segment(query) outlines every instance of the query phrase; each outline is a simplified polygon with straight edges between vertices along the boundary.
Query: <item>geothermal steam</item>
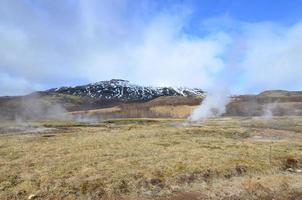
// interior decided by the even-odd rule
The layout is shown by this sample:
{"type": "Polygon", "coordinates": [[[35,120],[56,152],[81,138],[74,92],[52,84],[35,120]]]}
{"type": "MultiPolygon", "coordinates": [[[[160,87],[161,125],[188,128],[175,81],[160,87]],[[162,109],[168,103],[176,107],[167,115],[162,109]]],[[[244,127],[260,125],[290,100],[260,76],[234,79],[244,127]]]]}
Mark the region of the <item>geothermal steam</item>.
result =
{"type": "Polygon", "coordinates": [[[38,94],[34,93],[32,94],[22,98],[20,107],[19,108],[19,116],[15,116],[16,119],[16,117],[26,119],[53,119],[64,120],[69,119],[69,116],[67,115],[67,111],[61,104],[52,102],[50,100],[48,101],[38,94]]]}
{"type": "Polygon", "coordinates": [[[202,101],[201,105],[193,111],[189,118],[189,120],[194,121],[202,121],[207,119],[208,118],[212,117],[219,116],[224,113],[226,109],[226,105],[229,103],[230,99],[229,95],[224,92],[220,91],[214,91],[216,92],[211,92],[207,94],[206,98],[202,101]]]}

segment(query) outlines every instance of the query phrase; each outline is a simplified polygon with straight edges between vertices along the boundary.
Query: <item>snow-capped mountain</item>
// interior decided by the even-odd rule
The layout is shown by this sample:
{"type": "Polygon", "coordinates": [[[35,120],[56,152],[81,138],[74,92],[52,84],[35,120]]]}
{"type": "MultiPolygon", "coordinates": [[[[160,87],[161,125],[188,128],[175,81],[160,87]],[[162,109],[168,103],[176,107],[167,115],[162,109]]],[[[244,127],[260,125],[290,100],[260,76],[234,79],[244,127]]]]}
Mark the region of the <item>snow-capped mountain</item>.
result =
{"type": "Polygon", "coordinates": [[[132,84],[128,81],[119,79],[113,79],[109,81],[102,81],[91,84],[81,86],[71,87],[63,87],[51,89],[46,92],[52,92],[64,94],[74,95],[84,97],[88,97],[96,99],[112,100],[127,101],[146,101],[162,96],[203,96],[206,94],[201,89],[193,88],[180,87],[176,88],[172,87],[148,87],[132,84]]]}

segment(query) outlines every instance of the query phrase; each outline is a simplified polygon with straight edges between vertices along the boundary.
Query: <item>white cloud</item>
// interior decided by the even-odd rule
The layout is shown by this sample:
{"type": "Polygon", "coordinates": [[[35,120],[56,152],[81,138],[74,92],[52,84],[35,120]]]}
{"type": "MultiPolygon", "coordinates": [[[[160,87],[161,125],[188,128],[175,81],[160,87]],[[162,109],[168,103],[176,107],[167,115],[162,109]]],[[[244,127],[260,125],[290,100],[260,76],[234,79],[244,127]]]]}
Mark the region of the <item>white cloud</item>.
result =
{"type": "Polygon", "coordinates": [[[134,4],[127,0],[101,1],[91,0],[83,1],[75,6],[65,1],[59,6],[51,1],[36,2],[34,6],[27,3],[14,0],[4,2],[0,9],[0,65],[1,83],[6,85],[13,84],[15,87],[0,87],[0,95],[11,94],[19,94],[35,90],[39,88],[44,89],[55,86],[74,84],[78,82],[91,82],[115,78],[123,78],[143,85],[183,85],[208,89],[220,84],[229,86],[232,92],[253,92],[265,89],[302,89],[302,83],[300,79],[302,58],[301,52],[302,44],[302,27],[301,23],[286,27],[271,23],[261,23],[251,24],[233,21],[208,20],[202,27],[190,27],[189,29],[199,29],[206,30],[202,35],[192,34],[185,31],[192,16],[192,11],[185,6],[180,5],[170,10],[150,11],[154,6],[148,1],[134,4]],[[226,27],[220,25],[227,22],[226,27]]]}
{"type": "Polygon", "coordinates": [[[246,44],[245,55],[243,59],[239,64],[241,69],[242,77],[242,90],[252,90],[259,91],[267,89],[283,89],[302,90],[302,78],[301,80],[302,68],[302,22],[289,27],[283,27],[276,24],[268,23],[260,23],[258,24],[251,24],[245,25],[244,35],[245,35],[246,44]]]}
{"type": "Polygon", "coordinates": [[[84,63],[88,60],[87,64],[81,63],[81,66],[89,66],[89,70],[86,70],[86,74],[90,79],[95,80],[101,77],[109,77],[114,75],[123,78],[129,79],[137,83],[143,84],[162,85],[182,85],[205,88],[210,87],[214,82],[215,74],[219,72],[224,67],[224,63],[221,57],[230,39],[225,33],[218,33],[205,37],[191,36],[182,32],[187,16],[178,16],[166,13],[163,13],[153,19],[150,23],[145,25],[139,40],[128,41],[119,46],[115,49],[111,49],[107,52],[95,51],[91,51],[89,59],[84,59],[84,63]]]}
{"type": "Polygon", "coordinates": [[[204,37],[190,36],[181,32],[184,25],[185,20],[172,16],[163,16],[160,18],[155,20],[146,30],[143,43],[134,49],[134,53],[132,56],[133,65],[137,66],[136,73],[135,72],[137,81],[142,75],[145,76],[143,80],[153,84],[174,85],[198,86],[205,88],[210,87],[213,83],[216,74],[224,67],[224,63],[221,57],[230,38],[223,34],[216,34],[209,37],[204,37]]]}

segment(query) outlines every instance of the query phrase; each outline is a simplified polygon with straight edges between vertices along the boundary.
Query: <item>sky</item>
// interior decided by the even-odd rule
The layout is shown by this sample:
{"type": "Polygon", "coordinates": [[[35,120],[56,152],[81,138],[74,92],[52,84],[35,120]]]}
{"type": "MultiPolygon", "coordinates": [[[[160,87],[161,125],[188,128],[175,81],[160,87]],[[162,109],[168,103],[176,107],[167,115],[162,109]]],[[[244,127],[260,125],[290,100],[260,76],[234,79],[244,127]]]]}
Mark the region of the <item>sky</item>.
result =
{"type": "Polygon", "coordinates": [[[302,0],[160,0],[0,0],[0,95],[22,95],[38,90],[43,90],[55,87],[81,85],[115,78],[128,80],[134,84],[158,86],[179,86],[196,87],[209,91],[218,88],[225,88],[233,94],[254,93],[273,89],[302,90],[302,0]]]}

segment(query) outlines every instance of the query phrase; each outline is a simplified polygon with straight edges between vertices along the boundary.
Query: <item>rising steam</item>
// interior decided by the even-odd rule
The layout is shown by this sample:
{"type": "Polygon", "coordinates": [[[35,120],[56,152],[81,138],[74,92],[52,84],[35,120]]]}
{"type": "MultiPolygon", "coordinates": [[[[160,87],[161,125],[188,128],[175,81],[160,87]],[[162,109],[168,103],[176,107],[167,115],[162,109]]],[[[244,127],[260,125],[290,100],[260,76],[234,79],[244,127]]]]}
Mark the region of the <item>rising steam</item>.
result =
{"type": "Polygon", "coordinates": [[[67,114],[67,110],[60,104],[56,102],[52,102],[52,101],[53,100],[44,98],[40,95],[36,93],[32,94],[24,97],[22,97],[19,109],[16,116],[14,116],[18,118],[29,119],[50,119],[65,120],[69,118],[67,114]]]}
{"type": "Polygon", "coordinates": [[[226,107],[230,100],[229,95],[224,92],[219,90],[220,91],[215,91],[208,93],[206,97],[202,102],[199,107],[195,109],[192,113],[189,118],[189,120],[194,121],[202,121],[208,118],[223,115],[221,114],[225,113],[226,107]]]}

